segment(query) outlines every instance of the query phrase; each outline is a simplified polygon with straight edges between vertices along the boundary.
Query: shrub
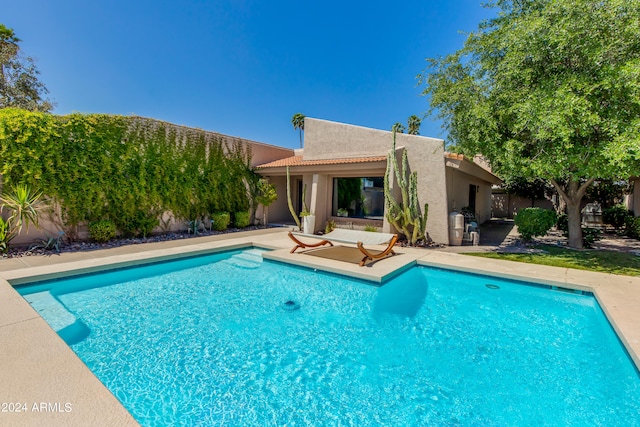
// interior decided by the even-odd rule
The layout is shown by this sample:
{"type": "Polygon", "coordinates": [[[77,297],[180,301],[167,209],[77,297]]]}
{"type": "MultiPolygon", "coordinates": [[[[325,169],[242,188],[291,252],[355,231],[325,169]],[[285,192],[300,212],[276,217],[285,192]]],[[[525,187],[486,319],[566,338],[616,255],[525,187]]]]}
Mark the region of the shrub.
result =
{"type": "Polygon", "coordinates": [[[97,242],[106,242],[112,239],[116,236],[116,225],[112,221],[108,220],[100,220],[100,221],[89,223],[89,231],[91,238],[97,242]]]}
{"type": "Polygon", "coordinates": [[[556,226],[559,231],[562,231],[565,236],[567,235],[568,231],[568,215],[566,214],[562,214],[557,217],[557,219],[556,226]]]}
{"type": "Polygon", "coordinates": [[[585,248],[591,248],[594,242],[601,239],[602,233],[600,229],[585,227],[587,228],[582,228],[582,232],[583,244],[585,248]]]}
{"type": "Polygon", "coordinates": [[[250,213],[247,211],[241,211],[239,212],[235,212],[234,216],[235,220],[234,221],[234,225],[238,228],[244,228],[249,226],[250,224],[250,213]]]}
{"type": "Polygon", "coordinates": [[[627,217],[631,215],[630,213],[624,205],[617,205],[603,210],[603,222],[612,226],[617,230],[621,229],[625,225],[625,221],[627,217]]]}
{"type": "Polygon", "coordinates": [[[124,215],[118,219],[118,226],[127,236],[141,236],[145,237],[159,225],[159,219],[157,214],[151,210],[135,210],[130,216],[124,215]]]}
{"type": "Polygon", "coordinates": [[[625,224],[625,235],[631,238],[640,240],[640,217],[635,217],[630,215],[626,217],[625,224]]]}
{"type": "Polygon", "coordinates": [[[557,216],[555,211],[536,208],[526,208],[519,211],[515,218],[515,223],[521,236],[524,240],[529,241],[536,236],[543,236],[557,223],[557,216]]]}
{"type": "Polygon", "coordinates": [[[216,212],[211,215],[211,219],[213,223],[213,229],[217,231],[223,231],[227,229],[230,223],[230,214],[227,212],[216,212]]]}

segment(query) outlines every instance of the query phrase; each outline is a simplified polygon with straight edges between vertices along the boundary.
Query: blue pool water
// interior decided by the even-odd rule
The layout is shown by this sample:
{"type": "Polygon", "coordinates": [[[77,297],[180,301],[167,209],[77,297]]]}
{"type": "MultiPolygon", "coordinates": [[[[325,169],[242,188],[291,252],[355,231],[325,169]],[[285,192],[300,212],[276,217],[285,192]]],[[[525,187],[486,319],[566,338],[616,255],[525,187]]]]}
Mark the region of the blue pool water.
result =
{"type": "Polygon", "coordinates": [[[379,287],[366,282],[265,261],[256,250],[229,252],[18,288],[23,294],[142,425],[299,426],[420,426],[443,425],[477,426],[640,425],[640,376],[592,296],[558,291],[494,278],[420,267],[412,268],[379,287]]]}

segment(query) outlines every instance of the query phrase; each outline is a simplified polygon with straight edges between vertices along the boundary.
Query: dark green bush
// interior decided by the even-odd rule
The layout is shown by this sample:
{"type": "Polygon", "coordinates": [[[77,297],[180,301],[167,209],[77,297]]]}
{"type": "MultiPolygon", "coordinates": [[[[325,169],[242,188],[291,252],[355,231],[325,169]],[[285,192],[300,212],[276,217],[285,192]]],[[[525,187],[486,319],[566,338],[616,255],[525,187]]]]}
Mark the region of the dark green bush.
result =
{"type": "Polygon", "coordinates": [[[630,215],[626,217],[625,224],[625,235],[632,238],[640,240],[640,217],[635,217],[630,215]]]}
{"type": "Polygon", "coordinates": [[[568,231],[568,215],[566,214],[562,214],[557,217],[557,219],[556,226],[559,231],[562,231],[565,236],[567,235],[568,231]]]}
{"type": "Polygon", "coordinates": [[[604,209],[603,212],[603,222],[612,226],[617,230],[621,229],[625,225],[625,221],[627,217],[631,215],[631,214],[624,205],[617,205],[612,207],[604,209]]]}
{"type": "Polygon", "coordinates": [[[126,235],[131,236],[141,236],[145,237],[159,225],[159,214],[151,210],[150,211],[139,209],[135,209],[131,215],[121,215],[116,222],[116,224],[121,231],[126,235]]]}
{"type": "Polygon", "coordinates": [[[223,231],[227,229],[230,223],[230,214],[227,212],[216,212],[211,215],[211,219],[213,223],[213,229],[217,231],[223,231]]]}
{"type": "Polygon", "coordinates": [[[587,227],[582,229],[583,246],[587,248],[591,248],[594,242],[600,240],[602,236],[602,231],[598,229],[594,228],[587,227]]]}
{"type": "Polygon", "coordinates": [[[116,226],[113,221],[107,220],[100,220],[89,224],[89,230],[90,236],[94,241],[103,243],[108,241],[112,239],[116,236],[116,226]]]}
{"type": "Polygon", "coordinates": [[[247,211],[241,211],[239,212],[235,212],[234,217],[235,217],[234,221],[234,225],[238,228],[244,228],[249,226],[250,224],[250,213],[247,211]]]}
{"type": "Polygon", "coordinates": [[[557,223],[557,216],[555,211],[538,208],[526,208],[519,211],[515,218],[515,223],[521,236],[524,240],[529,241],[536,236],[543,236],[557,223]]]}

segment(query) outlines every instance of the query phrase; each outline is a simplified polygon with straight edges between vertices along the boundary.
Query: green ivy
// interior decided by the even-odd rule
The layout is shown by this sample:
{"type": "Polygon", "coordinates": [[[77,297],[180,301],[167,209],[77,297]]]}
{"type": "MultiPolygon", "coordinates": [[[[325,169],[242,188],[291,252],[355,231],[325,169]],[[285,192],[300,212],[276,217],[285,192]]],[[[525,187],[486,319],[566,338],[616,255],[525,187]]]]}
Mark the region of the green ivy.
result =
{"type": "Polygon", "coordinates": [[[97,114],[75,114],[60,116],[15,109],[1,109],[0,114],[0,174],[4,185],[24,184],[40,188],[45,196],[56,203],[61,221],[59,225],[72,240],[79,224],[107,219],[112,221],[124,234],[145,235],[158,225],[161,214],[170,210],[177,221],[199,221],[217,211],[235,212],[249,210],[251,197],[247,189],[256,187],[255,182],[259,177],[251,170],[251,153],[242,148],[242,144],[227,144],[217,135],[197,129],[187,128],[147,118],[97,114]]]}

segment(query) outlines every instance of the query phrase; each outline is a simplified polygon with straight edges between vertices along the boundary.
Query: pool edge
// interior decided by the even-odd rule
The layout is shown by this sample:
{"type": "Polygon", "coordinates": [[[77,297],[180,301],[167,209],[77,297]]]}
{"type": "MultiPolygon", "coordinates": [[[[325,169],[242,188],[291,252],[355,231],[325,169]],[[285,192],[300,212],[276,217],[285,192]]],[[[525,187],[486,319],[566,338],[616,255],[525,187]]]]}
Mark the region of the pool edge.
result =
{"type": "MultiPolygon", "coordinates": [[[[419,265],[432,265],[445,268],[476,272],[527,281],[543,280],[547,283],[554,282],[564,287],[578,286],[582,290],[593,292],[602,309],[637,367],[640,367],[640,316],[637,309],[640,304],[640,277],[618,276],[541,266],[525,266],[514,261],[472,262],[468,256],[425,250],[402,248],[403,252],[411,252],[419,265]]],[[[0,271],[0,346],[21,345],[29,351],[37,352],[51,344],[50,350],[57,353],[62,340],[13,288],[6,277],[20,278],[32,276],[27,272],[40,269],[27,266],[12,270],[0,271]],[[38,340],[33,340],[31,336],[16,330],[12,325],[33,325],[40,333],[38,340]],[[31,311],[24,310],[16,300],[16,296],[26,304],[31,311]]],[[[31,387],[32,392],[40,392],[48,387],[52,390],[51,396],[56,396],[58,381],[57,377],[64,374],[63,366],[79,364],[87,371],[82,374],[93,379],[73,381],[69,388],[76,388],[80,396],[86,396],[81,381],[97,381],[109,396],[97,393],[92,397],[101,402],[100,408],[111,406],[114,399],[116,403],[115,413],[120,414],[126,410],[73,353],[69,356],[64,350],[59,350],[64,357],[57,366],[43,373],[42,377],[33,379],[33,367],[39,366],[35,360],[31,360],[33,366],[21,364],[6,355],[7,351],[0,354],[0,361],[7,370],[6,376],[1,376],[3,384],[31,387]],[[32,378],[32,383],[23,384],[26,378],[32,378]]],[[[260,247],[267,249],[287,249],[291,247],[285,231],[279,230],[267,235],[230,239],[213,243],[195,244],[179,248],[165,248],[165,255],[172,257],[188,256],[199,250],[229,250],[235,245],[260,247]]],[[[100,425],[105,420],[95,408],[95,402],[91,408],[85,408],[66,414],[19,414],[10,420],[12,425],[62,425],[69,426],[100,425]]],[[[58,259],[52,259],[48,268],[56,275],[69,270],[70,263],[59,263],[58,259]]],[[[137,256],[135,250],[132,254],[115,256],[123,256],[122,262],[137,262],[132,258],[149,260],[152,256],[137,256]]],[[[22,398],[6,387],[0,394],[4,401],[22,398]]],[[[95,257],[85,261],[89,267],[107,268],[108,262],[97,262],[95,257]]],[[[132,419],[125,418],[123,422],[117,422],[112,425],[139,425],[132,419]]],[[[39,398],[34,394],[26,396],[30,401],[39,398]]],[[[0,423],[6,419],[0,413],[0,423]]]]}

